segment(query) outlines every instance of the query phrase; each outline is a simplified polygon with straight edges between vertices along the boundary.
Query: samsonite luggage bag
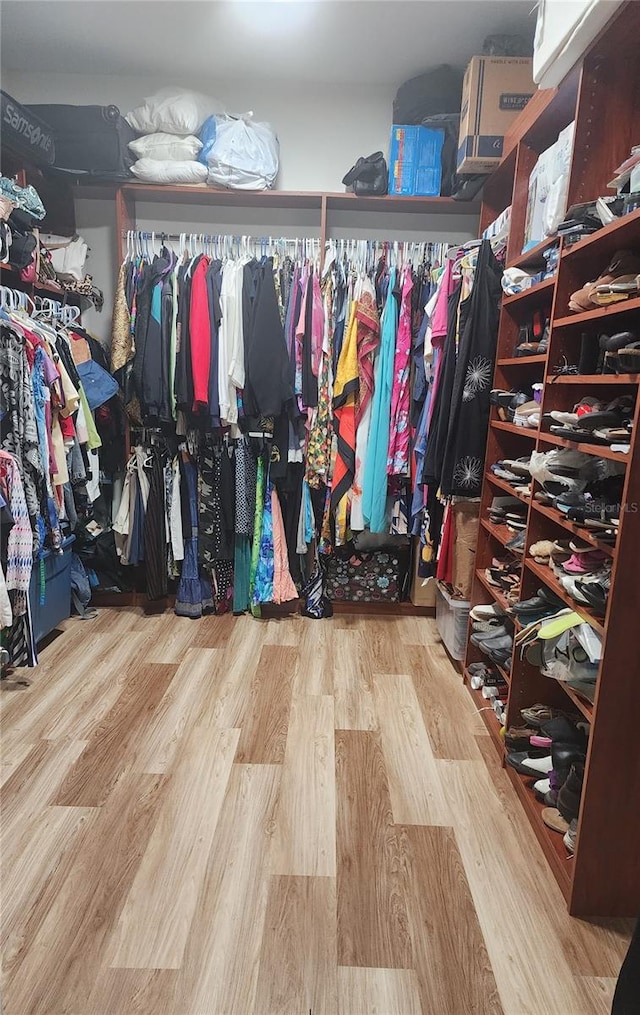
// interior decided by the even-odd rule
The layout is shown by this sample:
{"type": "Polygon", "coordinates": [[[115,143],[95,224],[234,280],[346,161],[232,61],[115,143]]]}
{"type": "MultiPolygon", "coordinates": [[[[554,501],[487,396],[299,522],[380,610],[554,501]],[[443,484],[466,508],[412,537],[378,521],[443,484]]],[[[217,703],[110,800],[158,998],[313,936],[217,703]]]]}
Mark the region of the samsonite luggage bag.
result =
{"type": "Polygon", "coordinates": [[[130,176],[129,170],[135,159],[127,145],[138,136],[123,118],[115,105],[101,106],[94,105],[86,106],[52,104],[48,105],[31,105],[27,108],[50,124],[54,131],[56,154],[54,167],[78,174],[89,174],[102,177],[125,178],[130,176]]]}

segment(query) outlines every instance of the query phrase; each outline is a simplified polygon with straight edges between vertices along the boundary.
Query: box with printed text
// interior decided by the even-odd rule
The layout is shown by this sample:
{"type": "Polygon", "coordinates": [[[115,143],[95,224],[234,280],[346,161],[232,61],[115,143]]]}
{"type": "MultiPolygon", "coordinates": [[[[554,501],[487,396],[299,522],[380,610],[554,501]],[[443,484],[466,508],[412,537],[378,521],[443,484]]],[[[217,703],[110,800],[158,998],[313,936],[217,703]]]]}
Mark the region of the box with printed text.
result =
{"type": "Polygon", "coordinates": [[[491,172],[498,164],[502,158],[504,136],[514,119],[525,106],[537,88],[532,78],[532,60],[528,58],[518,58],[474,56],[469,64],[464,76],[457,167],[457,171],[462,174],[491,172]]]}

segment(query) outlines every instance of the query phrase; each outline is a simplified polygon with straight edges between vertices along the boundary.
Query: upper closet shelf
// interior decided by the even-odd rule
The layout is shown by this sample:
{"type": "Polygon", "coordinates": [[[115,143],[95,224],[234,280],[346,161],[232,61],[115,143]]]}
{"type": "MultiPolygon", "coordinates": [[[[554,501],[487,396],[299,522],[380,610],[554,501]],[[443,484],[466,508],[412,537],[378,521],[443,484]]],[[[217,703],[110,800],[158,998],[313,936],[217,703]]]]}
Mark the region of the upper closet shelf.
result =
{"type": "Polygon", "coordinates": [[[383,196],[360,197],[351,193],[326,193],[328,210],[353,210],[373,212],[400,212],[422,214],[469,215],[479,215],[480,203],[472,201],[456,201],[449,197],[432,197],[387,195],[383,196]]]}
{"type": "Polygon", "coordinates": [[[80,197],[109,197],[113,200],[114,190],[119,190],[125,198],[151,202],[207,204],[214,206],[309,209],[320,209],[324,207],[329,211],[351,211],[385,213],[399,213],[462,216],[479,216],[480,201],[460,202],[448,197],[397,196],[393,195],[361,197],[351,193],[338,193],[307,191],[289,191],[279,190],[249,191],[214,188],[203,184],[189,185],[167,185],[130,182],[108,186],[79,181],[76,192],[80,197]]]}

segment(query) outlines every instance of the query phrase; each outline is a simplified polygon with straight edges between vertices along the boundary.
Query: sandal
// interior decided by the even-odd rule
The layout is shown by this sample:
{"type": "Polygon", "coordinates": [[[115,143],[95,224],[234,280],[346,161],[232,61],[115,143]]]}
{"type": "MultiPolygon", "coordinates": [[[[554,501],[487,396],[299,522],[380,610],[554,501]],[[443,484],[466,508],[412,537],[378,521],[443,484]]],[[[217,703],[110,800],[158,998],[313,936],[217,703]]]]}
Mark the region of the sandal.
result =
{"type": "Polygon", "coordinates": [[[636,373],[640,371],[640,342],[636,341],[622,348],[618,352],[619,372],[636,373]]]}

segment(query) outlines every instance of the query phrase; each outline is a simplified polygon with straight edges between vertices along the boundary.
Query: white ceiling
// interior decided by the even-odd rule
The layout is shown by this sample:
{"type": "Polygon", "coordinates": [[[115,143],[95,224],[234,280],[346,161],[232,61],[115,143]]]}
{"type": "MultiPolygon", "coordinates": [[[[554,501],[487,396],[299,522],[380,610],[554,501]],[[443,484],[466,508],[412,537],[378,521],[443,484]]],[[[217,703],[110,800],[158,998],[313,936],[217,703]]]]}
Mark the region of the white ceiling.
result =
{"type": "Polygon", "coordinates": [[[123,74],[208,76],[217,80],[226,79],[295,81],[400,85],[408,77],[444,62],[463,68],[471,55],[482,51],[483,38],[490,33],[521,33],[531,42],[535,26],[534,0],[340,0],[263,0],[257,3],[246,0],[68,0],[4,0],[0,4],[2,36],[2,65],[9,70],[119,75],[123,74]]]}

